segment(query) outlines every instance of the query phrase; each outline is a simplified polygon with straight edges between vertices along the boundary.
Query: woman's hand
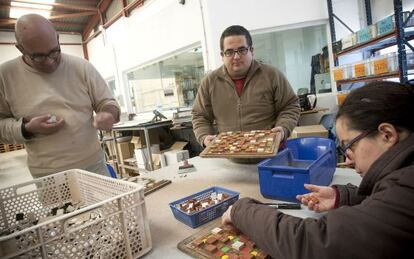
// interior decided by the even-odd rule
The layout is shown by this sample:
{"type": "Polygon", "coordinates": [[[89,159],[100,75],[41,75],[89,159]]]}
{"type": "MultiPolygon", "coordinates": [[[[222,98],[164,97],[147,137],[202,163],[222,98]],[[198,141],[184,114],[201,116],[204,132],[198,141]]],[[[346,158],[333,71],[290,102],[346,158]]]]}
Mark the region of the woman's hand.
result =
{"type": "Polygon", "coordinates": [[[301,195],[297,195],[296,198],[303,204],[307,206],[311,210],[318,212],[322,212],[330,210],[334,208],[335,204],[336,193],[333,187],[320,186],[308,184],[303,185],[308,190],[312,192],[307,194],[301,195]]]}

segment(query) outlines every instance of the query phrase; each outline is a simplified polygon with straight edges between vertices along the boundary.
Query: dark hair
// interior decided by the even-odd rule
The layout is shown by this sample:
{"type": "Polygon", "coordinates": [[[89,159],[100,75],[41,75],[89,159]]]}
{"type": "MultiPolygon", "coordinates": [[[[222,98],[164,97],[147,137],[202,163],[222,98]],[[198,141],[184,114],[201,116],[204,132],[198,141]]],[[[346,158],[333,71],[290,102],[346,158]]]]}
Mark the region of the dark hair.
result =
{"type": "Polygon", "coordinates": [[[232,25],[224,30],[221,36],[220,41],[220,47],[221,51],[223,51],[224,45],[224,40],[226,37],[233,36],[237,36],[242,35],[240,36],[245,36],[248,46],[248,47],[252,47],[252,43],[253,44],[251,36],[248,30],[243,27],[239,25],[232,25]]]}
{"type": "Polygon", "coordinates": [[[343,117],[349,120],[349,128],[361,131],[375,129],[382,123],[389,123],[393,125],[398,129],[405,129],[410,131],[414,131],[414,120],[412,116],[414,109],[414,88],[410,85],[386,81],[374,82],[352,91],[345,99],[344,103],[340,107],[336,119],[343,117]]]}

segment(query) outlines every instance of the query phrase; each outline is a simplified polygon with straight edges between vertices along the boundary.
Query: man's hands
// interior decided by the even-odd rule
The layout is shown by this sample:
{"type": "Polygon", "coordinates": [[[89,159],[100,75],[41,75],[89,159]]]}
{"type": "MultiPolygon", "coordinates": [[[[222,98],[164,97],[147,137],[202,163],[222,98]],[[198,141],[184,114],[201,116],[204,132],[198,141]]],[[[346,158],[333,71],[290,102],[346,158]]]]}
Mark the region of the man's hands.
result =
{"type": "Polygon", "coordinates": [[[61,129],[64,125],[65,123],[63,119],[58,117],[56,117],[56,121],[54,122],[49,122],[49,121],[52,116],[53,115],[44,115],[40,116],[34,117],[27,122],[26,122],[25,126],[25,130],[29,133],[33,134],[34,135],[38,134],[49,135],[54,133],[61,129]]]}
{"type": "Polygon", "coordinates": [[[96,114],[94,118],[93,125],[96,129],[101,130],[111,130],[113,126],[114,123],[116,122],[114,117],[111,113],[103,111],[101,111],[96,114]]]}
{"type": "Polygon", "coordinates": [[[217,135],[206,135],[203,141],[204,146],[208,147],[207,146],[213,141],[216,136],[217,135]]]}
{"type": "Polygon", "coordinates": [[[312,192],[307,194],[301,195],[297,195],[295,198],[305,205],[307,205],[309,209],[318,212],[322,212],[330,210],[335,207],[335,203],[336,193],[333,187],[320,186],[308,184],[305,184],[304,187],[312,192]]]}
{"type": "Polygon", "coordinates": [[[281,138],[281,142],[283,142],[285,139],[285,133],[284,128],[280,126],[277,126],[271,129],[272,132],[278,132],[280,134],[281,138]]]}

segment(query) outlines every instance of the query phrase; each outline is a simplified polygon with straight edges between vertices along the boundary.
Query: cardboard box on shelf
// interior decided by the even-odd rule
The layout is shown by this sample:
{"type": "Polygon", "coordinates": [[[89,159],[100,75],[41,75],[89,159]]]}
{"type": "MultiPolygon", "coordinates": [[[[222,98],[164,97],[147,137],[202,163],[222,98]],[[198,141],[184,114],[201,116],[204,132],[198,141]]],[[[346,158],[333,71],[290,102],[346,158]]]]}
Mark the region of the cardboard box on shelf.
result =
{"type": "MultiPolygon", "coordinates": [[[[137,166],[140,168],[145,168],[148,160],[149,155],[147,149],[148,148],[139,148],[134,150],[135,160],[136,158],[137,166]]],[[[155,159],[156,157],[158,161],[160,161],[160,151],[159,144],[153,144],[155,145],[151,145],[151,151],[153,159],[154,165],[155,165],[154,157],[155,159]]],[[[160,162],[159,163],[159,165],[161,165],[160,162]]]]}
{"type": "Polygon", "coordinates": [[[137,149],[142,148],[142,144],[141,139],[139,136],[133,136],[130,142],[134,145],[134,149],[137,149]]]}
{"type": "Polygon", "coordinates": [[[115,153],[113,152],[115,152],[114,143],[113,141],[106,141],[105,144],[107,152],[109,159],[113,159],[115,157],[115,153]]]}
{"type": "Polygon", "coordinates": [[[179,164],[179,162],[189,159],[189,151],[187,150],[173,150],[165,152],[163,154],[165,158],[165,161],[167,166],[177,164],[179,164]]]}
{"type": "Polygon", "coordinates": [[[310,125],[308,126],[299,126],[294,128],[291,134],[290,138],[308,137],[311,136],[328,137],[328,132],[326,128],[321,125],[310,125]]]}
{"type": "Polygon", "coordinates": [[[161,167],[161,162],[164,158],[163,154],[152,154],[153,164],[154,170],[160,169],[161,167]]]}
{"type": "Polygon", "coordinates": [[[119,158],[121,162],[122,161],[133,156],[134,152],[134,145],[129,142],[120,142],[122,143],[117,143],[118,150],[119,154],[119,158]]]}
{"type": "Polygon", "coordinates": [[[165,160],[161,162],[166,162],[161,165],[166,166],[177,164],[182,161],[189,159],[189,151],[187,150],[183,150],[184,148],[188,143],[189,142],[177,141],[168,149],[163,151],[163,155],[165,160]]]}

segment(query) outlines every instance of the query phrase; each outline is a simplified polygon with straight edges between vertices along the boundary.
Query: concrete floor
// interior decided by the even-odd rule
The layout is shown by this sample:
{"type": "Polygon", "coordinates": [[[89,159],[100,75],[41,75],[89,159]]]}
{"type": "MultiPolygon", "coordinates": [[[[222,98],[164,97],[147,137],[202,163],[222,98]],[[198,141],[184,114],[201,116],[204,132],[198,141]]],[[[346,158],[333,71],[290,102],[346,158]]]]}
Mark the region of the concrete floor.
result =
{"type": "Polygon", "coordinates": [[[13,185],[29,181],[33,179],[28,169],[26,161],[27,159],[27,154],[25,149],[14,151],[4,153],[0,153],[0,189],[13,185]]]}

